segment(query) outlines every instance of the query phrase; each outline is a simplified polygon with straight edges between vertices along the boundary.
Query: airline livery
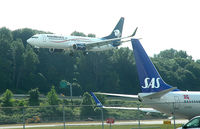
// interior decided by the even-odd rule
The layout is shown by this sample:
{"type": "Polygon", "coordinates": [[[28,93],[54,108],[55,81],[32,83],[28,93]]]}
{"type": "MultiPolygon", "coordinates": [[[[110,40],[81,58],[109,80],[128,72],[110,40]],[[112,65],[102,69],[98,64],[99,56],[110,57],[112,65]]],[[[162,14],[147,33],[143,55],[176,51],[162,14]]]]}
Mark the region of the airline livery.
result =
{"type": "Polygon", "coordinates": [[[70,51],[70,55],[73,55],[73,52],[76,51],[83,51],[84,54],[87,54],[89,50],[90,51],[102,51],[111,49],[116,48],[124,42],[130,41],[130,38],[134,36],[136,34],[137,28],[135,30],[133,34],[129,36],[125,37],[121,37],[122,35],[123,26],[124,22],[124,18],[122,17],[117,24],[111,34],[105,37],[101,38],[82,37],[78,36],[66,36],[51,34],[37,34],[33,36],[27,40],[28,43],[36,48],[48,48],[51,53],[56,52],[60,52],[64,50],[68,50],[70,51]],[[129,39],[125,41],[121,41],[121,39],[129,39]]]}
{"type": "Polygon", "coordinates": [[[138,73],[140,84],[141,90],[142,88],[142,92],[137,95],[114,94],[108,93],[98,93],[100,94],[118,96],[129,97],[134,98],[138,98],[138,100],[147,105],[148,105],[154,109],[150,109],[152,110],[156,110],[166,114],[170,115],[174,114],[176,117],[189,119],[195,116],[200,115],[200,92],[192,91],[182,91],[165,83],[163,79],[161,77],[153,64],[143,48],[138,39],[131,39],[132,44],[138,73]]]}

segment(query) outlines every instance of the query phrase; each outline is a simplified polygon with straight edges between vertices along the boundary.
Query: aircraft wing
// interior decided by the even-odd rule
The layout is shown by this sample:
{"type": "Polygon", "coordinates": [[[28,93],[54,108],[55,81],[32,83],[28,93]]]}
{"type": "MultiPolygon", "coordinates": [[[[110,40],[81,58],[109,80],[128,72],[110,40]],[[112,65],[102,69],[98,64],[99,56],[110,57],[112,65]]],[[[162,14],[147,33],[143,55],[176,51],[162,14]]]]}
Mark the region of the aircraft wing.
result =
{"type": "Polygon", "coordinates": [[[96,92],[95,94],[107,95],[112,96],[125,97],[131,98],[138,99],[138,95],[134,95],[122,94],[118,94],[108,93],[104,93],[96,92]]]}
{"type": "Polygon", "coordinates": [[[139,109],[135,107],[108,107],[104,106],[101,108],[110,109],[117,109],[130,110],[139,110],[145,112],[149,112],[160,113],[160,112],[152,108],[139,108],[139,109]]]}
{"type": "Polygon", "coordinates": [[[100,107],[106,109],[117,109],[132,110],[139,110],[145,112],[153,112],[160,113],[160,112],[152,108],[143,108],[129,107],[107,107],[102,105],[102,104],[94,94],[92,91],[91,94],[97,105],[97,107],[100,107]]]}
{"type": "Polygon", "coordinates": [[[177,89],[177,87],[173,87],[159,92],[157,92],[146,96],[143,98],[151,98],[149,99],[155,98],[159,98],[166,94],[167,93],[176,89],[177,89]]]}
{"type": "MultiPolygon", "coordinates": [[[[87,48],[88,49],[92,48],[96,46],[101,46],[109,44],[113,41],[115,41],[123,39],[128,39],[129,37],[129,39],[133,37],[133,35],[134,37],[137,31],[138,27],[137,27],[133,33],[132,35],[126,37],[122,37],[109,39],[104,40],[95,42],[89,42],[86,44],[85,45],[87,48]]],[[[124,41],[118,41],[118,43],[122,43],[130,41],[131,40],[128,40],[124,41]]]]}

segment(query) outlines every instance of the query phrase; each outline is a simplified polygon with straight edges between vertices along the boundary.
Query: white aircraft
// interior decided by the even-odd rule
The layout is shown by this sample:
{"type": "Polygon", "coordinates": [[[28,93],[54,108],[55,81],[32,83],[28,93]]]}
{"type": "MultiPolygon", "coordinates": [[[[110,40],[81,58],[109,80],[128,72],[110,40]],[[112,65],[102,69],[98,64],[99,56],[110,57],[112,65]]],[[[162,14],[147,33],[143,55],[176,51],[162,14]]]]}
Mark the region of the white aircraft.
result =
{"type": "Polygon", "coordinates": [[[154,109],[163,113],[170,115],[174,114],[176,116],[174,117],[185,118],[190,119],[195,116],[200,115],[200,92],[192,91],[181,91],[175,87],[173,87],[164,82],[158,72],[143,48],[138,39],[131,39],[132,44],[136,63],[138,73],[140,82],[140,86],[142,90],[142,92],[137,95],[115,94],[109,93],[97,93],[100,94],[125,97],[138,98],[138,100],[147,105],[148,105],[154,109]]]}
{"type": "Polygon", "coordinates": [[[87,54],[89,50],[90,51],[101,51],[116,48],[124,42],[130,41],[130,38],[134,36],[136,34],[137,28],[135,30],[133,34],[129,36],[125,37],[121,37],[122,35],[123,26],[124,22],[124,18],[122,17],[117,24],[111,34],[105,37],[101,38],[82,37],[78,36],[66,36],[51,34],[37,34],[33,36],[27,40],[28,43],[36,48],[48,48],[51,53],[54,52],[60,52],[64,50],[68,50],[71,51],[70,55],[73,55],[73,52],[79,50],[79,51],[83,51],[84,54],[87,54]],[[129,40],[123,41],[120,40],[123,39],[128,39],[129,37],[129,40]]]}

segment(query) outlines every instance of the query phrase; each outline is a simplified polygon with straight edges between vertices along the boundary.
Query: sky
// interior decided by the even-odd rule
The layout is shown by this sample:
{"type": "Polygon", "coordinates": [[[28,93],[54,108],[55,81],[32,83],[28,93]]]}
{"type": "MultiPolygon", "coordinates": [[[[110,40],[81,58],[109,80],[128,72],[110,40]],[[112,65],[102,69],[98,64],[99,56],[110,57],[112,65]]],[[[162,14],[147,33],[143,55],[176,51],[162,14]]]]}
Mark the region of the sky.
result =
{"type": "MultiPolygon", "coordinates": [[[[135,28],[138,27],[138,31],[135,38],[142,38],[140,41],[150,57],[162,51],[168,49],[184,50],[195,59],[200,59],[200,0],[0,0],[0,27],[6,27],[12,30],[24,28],[28,28],[51,32],[64,35],[69,35],[75,30],[86,34],[91,33],[95,34],[98,37],[103,37],[110,34],[120,18],[121,17],[125,18],[123,33],[123,37],[132,34],[135,28]]],[[[128,42],[122,46],[127,46],[131,47],[131,43],[128,42]]]]}

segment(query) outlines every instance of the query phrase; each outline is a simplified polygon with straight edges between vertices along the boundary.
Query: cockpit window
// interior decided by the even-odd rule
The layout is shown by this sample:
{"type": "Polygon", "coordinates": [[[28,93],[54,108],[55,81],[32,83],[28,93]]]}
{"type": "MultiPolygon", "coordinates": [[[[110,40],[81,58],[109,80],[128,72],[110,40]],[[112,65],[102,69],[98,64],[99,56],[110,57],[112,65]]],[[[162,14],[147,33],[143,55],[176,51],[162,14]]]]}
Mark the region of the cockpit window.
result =
{"type": "Polygon", "coordinates": [[[32,36],[32,38],[39,38],[36,36],[32,36]]]}

